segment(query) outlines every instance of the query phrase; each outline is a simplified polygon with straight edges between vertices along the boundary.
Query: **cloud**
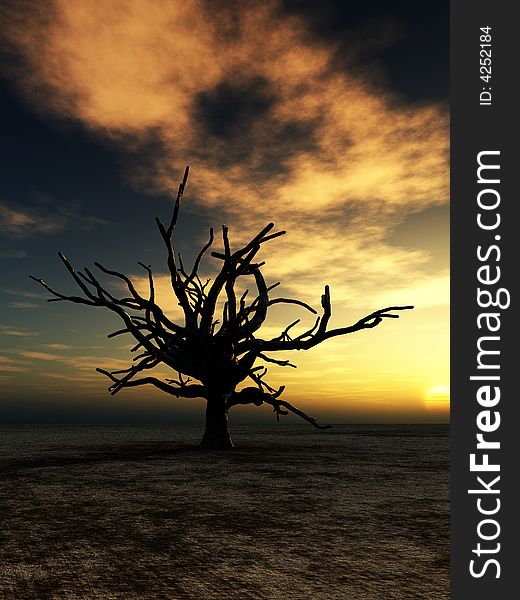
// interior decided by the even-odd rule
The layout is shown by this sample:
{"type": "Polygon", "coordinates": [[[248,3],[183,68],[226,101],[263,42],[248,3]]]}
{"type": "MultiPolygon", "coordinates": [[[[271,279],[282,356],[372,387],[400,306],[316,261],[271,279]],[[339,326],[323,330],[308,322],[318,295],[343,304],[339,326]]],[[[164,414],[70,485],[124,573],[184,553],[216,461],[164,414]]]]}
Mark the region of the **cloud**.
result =
{"type": "Polygon", "coordinates": [[[7,307],[9,308],[25,310],[39,308],[43,305],[32,302],[28,302],[20,301],[18,302],[12,302],[8,303],[7,307]]]}
{"type": "Polygon", "coordinates": [[[4,356],[0,356],[0,364],[13,363],[15,362],[13,358],[4,356]]]}
{"type": "Polygon", "coordinates": [[[40,299],[42,294],[40,294],[26,290],[23,290],[6,286],[0,286],[0,292],[5,294],[14,295],[18,297],[24,297],[29,298],[40,299]]]}
{"type": "Polygon", "coordinates": [[[0,293],[12,296],[16,296],[22,300],[12,300],[4,305],[7,306],[5,307],[20,310],[30,310],[42,307],[44,304],[41,300],[41,295],[28,291],[4,286],[0,286],[0,293]],[[36,302],[36,300],[40,300],[40,302],[36,302]]]}
{"type": "Polygon", "coordinates": [[[24,370],[23,368],[15,365],[5,364],[0,364],[0,372],[13,372],[11,373],[19,372],[24,370]]]}
{"type": "Polygon", "coordinates": [[[4,305],[8,308],[23,310],[30,310],[42,307],[44,304],[41,300],[41,295],[28,291],[4,286],[0,286],[0,293],[12,296],[16,296],[22,300],[12,300],[4,305]],[[24,297],[28,300],[23,300],[24,297]],[[40,299],[40,302],[35,301],[40,299]]]}
{"type": "Polygon", "coordinates": [[[27,256],[27,252],[22,250],[13,249],[5,248],[5,247],[0,249],[0,259],[19,258],[23,258],[27,256]]]}
{"type": "Polygon", "coordinates": [[[0,356],[0,373],[8,373],[6,372],[12,373],[19,372],[24,370],[23,366],[18,365],[16,360],[10,357],[4,356],[0,356]]]}
{"type": "Polygon", "coordinates": [[[41,360],[52,361],[61,358],[60,356],[53,354],[43,352],[33,351],[19,351],[19,355],[24,357],[29,358],[41,360]]]}
{"type": "Polygon", "coordinates": [[[0,324],[0,334],[16,337],[32,337],[40,335],[40,332],[31,330],[28,330],[23,328],[13,327],[9,325],[4,325],[0,324]]]}
{"type": "Polygon", "coordinates": [[[62,224],[52,216],[48,216],[47,220],[44,218],[38,218],[39,215],[33,211],[23,211],[9,206],[4,202],[0,202],[0,230],[5,235],[11,237],[24,237],[30,234],[34,235],[54,233],[58,230],[62,228],[62,224]]]}
{"type": "Polygon", "coordinates": [[[106,220],[96,217],[81,216],[74,207],[65,205],[51,198],[46,198],[44,205],[35,207],[19,207],[4,201],[0,201],[0,233],[6,237],[16,239],[46,235],[52,235],[69,228],[90,230],[98,226],[107,224],[106,220]]]}
{"type": "Polygon", "coordinates": [[[78,371],[94,372],[97,367],[105,365],[109,365],[111,369],[115,369],[126,368],[131,365],[131,357],[126,360],[110,357],[88,356],[83,355],[79,356],[70,354],[66,355],[39,351],[20,350],[16,352],[21,357],[35,360],[59,362],[78,371]]]}
{"type": "MultiPolygon", "coordinates": [[[[86,384],[95,390],[99,389],[99,381],[100,377],[99,375],[96,377],[88,374],[82,375],[73,374],[69,373],[60,373],[46,372],[41,374],[45,377],[64,382],[68,384],[75,383],[82,384],[81,387],[84,391],[86,384]]],[[[63,389],[61,385],[57,385],[55,390],[61,390],[63,389]]]]}
{"type": "Polygon", "coordinates": [[[447,116],[438,106],[406,106],[398,97],[374,83],[354,65],[349,73],[335,68],[333,48],[310,36],[304,21],[282,14],[276,2],[228,7],[219,3],[219,11],[197,0],[156,2],[96,0],[87,4],[78,0],[57,0],[52,3],[27,2],[31,14],[16,9],[5,34],[25,63],[18,73],[18,82],[40,107],[80,121],[103,136],[138,148],[153,140],[158,151],[145,166],[143,177],[150,178],[164,190],[176,188],[178,168],[187,160],[196,168],[194,182],[203,203],[226,204],[226,210],[237,212],[262,199],[262,212],[289,215],[295,210],[314,213],[326,207],[377,202],[388,208],[414,206],[447,200],[447,116]]]}
{"type": "Polygon", "coordinates": [[[67,344],[55,343],[48,343],[50,344],[45,344],[46,347],[56,350],[69,350],[74,348],[75,347],[67,344]]]}

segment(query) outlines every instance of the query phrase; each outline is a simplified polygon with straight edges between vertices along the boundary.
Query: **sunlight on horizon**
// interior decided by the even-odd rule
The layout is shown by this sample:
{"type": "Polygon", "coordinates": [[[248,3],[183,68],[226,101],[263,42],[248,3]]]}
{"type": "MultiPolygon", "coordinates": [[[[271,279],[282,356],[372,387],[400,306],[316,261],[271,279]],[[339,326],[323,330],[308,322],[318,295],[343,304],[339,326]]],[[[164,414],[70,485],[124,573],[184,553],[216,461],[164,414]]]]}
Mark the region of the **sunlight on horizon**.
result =
{"type": "Polygon", "coordinates": [[[426,393],[424,399],[424,403],[427,410],[430,411],[442,412],[449,411],[450,403],[450,388],[446,385],[436,385],[429,388],[426,393]]]}

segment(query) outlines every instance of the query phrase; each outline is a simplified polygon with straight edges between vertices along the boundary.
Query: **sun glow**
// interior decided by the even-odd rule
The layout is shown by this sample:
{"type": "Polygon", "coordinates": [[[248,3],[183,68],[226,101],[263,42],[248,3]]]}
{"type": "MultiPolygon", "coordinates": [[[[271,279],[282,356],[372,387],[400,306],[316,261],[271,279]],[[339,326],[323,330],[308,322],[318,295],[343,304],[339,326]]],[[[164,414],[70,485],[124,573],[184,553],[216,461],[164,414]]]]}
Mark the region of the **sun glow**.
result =
{"type": "Polygon", "coordinates": [[[429,388],[425,394],[424,401],[425,406],[428,410],[435,411],[441,411],[443,412],[449,410],[450,400],[450,388],[446,385],[436,385],[429,388]]]}

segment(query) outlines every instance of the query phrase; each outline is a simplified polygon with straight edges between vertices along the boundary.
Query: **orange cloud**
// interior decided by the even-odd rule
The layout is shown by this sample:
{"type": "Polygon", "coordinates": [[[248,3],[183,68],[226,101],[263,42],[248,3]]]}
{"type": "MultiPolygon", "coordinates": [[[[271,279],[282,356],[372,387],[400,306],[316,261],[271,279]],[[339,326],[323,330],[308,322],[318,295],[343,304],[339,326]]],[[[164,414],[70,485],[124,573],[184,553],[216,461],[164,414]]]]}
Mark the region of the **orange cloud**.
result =
{"type": "Polygon", "coordinates": [[[217,20],[206,3],[197,1],[170,1],[56,0],[51,3],[29,2],[30,12],[12,21],[5,34],[24,60],[24,70],[18,73],[19,83],[43,108],[78,120],[95,131],[136,148],[153,137],[162,150],[145,175],[165,190],[176,186],[178,168],[187,161],[194,165],[200,202],[226,204],[225,209],[237,213],[261,199],[262,207],[256,212],[288,218],[296,210],[315,215],[319,210],[351,203],[381,205],[388,210],[417,210],[422,206],[447,200],[447,117],[435,106],[410,106],[399,102],[399,98],[356,74],[334,70],[333,49],[311,38],[302,19],[282,17],[275,2],[264,2],[232,12],[224,10],[217,20]],[[216,131],[207,105],[219,100],[219,88],[224,96],[244,95],[251,106],[234,107],[246,122],[229,120],[230,131],[216,131]]]}

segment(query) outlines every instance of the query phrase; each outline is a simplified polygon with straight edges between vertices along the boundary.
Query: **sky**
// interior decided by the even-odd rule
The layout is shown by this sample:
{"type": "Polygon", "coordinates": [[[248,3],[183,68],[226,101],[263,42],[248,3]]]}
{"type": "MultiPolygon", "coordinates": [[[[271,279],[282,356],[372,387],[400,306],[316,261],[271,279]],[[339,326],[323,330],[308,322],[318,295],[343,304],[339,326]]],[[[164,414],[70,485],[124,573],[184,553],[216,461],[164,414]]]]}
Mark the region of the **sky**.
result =
{"type": "MultiPolygon", "coordinates": [[[[447,422],[449,410],[449,144],[448,69],[449,3],[294,1],[232,2],[189,0],[47,0],[3,3],[0,13],[2,168],[0,183],[0,422],[179,422],[199,419],[205,409],[202,400],[177,400],[153,388],[126,389],[113,397],[107,393],[108,382],[94,368],[127,368],[131,342],[105,336],[119,326],[116,317],[98,308],[45,302],[46,294],[28,275],[42,276],[58,290],[73,293],[74,287],[56,254],[61,249],[78,269],[98,261],[134,277],[138,288],[146,285],[138,260],[153,265],[160,301],[174,317],[177,313],[167,282],[165,258],[153,217],[167,219],[185,164],[192,168],[176,233],[176,245],[189,263],[206,240],[209,226],[229,225],[231,244],[237,247],[272,220],[288,234],[267,244],[262,255],[267,283],[281,282],[280,295],[299,298],[318,308],[325,283],[330,285],[333,311],[331,326],[344,326],[384,306],[413,304],[416,308],[371,330],[331,340],[311,350],[290,356],[299,368],[270,367],[270,383],[287,386],[283,397],[324,422],[447,422]]],[[[294,307],[273,308],[264,333],[276,335],[298,317],[303,330],[309,322],[306,314],[294,307]]],[[[233,408],[231,422],[271,422],[274,418],[269,408],[233,408]]],[[[201,269],[210,277],[217,266],[209,259],[201,269]]]]}

